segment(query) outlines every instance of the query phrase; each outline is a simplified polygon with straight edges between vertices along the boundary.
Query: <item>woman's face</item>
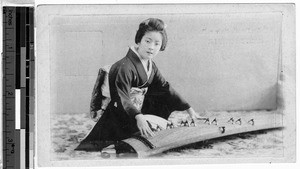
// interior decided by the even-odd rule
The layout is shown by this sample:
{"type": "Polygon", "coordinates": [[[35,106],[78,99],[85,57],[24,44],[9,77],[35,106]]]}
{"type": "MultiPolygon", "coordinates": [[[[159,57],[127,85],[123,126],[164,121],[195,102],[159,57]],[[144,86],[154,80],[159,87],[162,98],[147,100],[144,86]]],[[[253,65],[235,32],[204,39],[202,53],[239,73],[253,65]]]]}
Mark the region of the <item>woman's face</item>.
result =
{"type": "Polygon", "coordinates": [[[145,34],[141,40],[140,44],[139,42],[138,45],[138,50],[137,50],[140,56],[144,59],[151,59],[155,57],[158,53],[160,50],[162,43],[162,37],[161,33],[153,31],[154,32],[149,32],[145,33],[145,34]]]}

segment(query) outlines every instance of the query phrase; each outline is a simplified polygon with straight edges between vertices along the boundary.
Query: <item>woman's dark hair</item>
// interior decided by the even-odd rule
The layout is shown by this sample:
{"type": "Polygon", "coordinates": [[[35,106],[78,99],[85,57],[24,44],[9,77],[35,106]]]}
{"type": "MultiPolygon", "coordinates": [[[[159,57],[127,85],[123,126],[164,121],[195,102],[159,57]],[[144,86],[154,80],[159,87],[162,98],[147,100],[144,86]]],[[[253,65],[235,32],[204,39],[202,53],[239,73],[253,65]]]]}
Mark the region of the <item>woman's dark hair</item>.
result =
{"type": "Polygon", "coordinates": [[[161,33],[162,37],[162,44],[160,50],[160,51],[164,51],[166,47],[168,39],[167,38],[167,34],[165,30],[166,26],[163,21],[157,18],[150,18],[140,23],[139,28],[136,34],[135,39],[135,43],[137,44],[141,42],[141,40],[146,33],[148,32],[155,31],[161,33]]]}

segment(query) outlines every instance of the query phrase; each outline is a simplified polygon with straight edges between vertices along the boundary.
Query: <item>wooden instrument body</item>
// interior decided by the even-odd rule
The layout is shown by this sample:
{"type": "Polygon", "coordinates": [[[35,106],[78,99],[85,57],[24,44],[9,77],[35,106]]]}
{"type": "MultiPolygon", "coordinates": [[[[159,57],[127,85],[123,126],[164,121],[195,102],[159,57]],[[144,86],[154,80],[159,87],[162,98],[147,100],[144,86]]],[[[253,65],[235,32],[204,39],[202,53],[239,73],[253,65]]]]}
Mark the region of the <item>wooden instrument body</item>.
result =
{"type": "MultiPolygon", "coordinates": [[[[170,128],[165,128],[159,131],[155,132],[155,136],[146,138],[145,137],[141,138],[133,137],[121,141],[131,146],[130,147],[136,151],[138,157],[141,158],[161,153],[170,149],[186,145],[197,142],[215,138],[222,137],[235,134],[248,132],[267,129],[278,128],[282,128],[282,114],[272,111],[259,111],[255,112],[225,112],[217,114],[218,113],[209,115],[209,118],[195,121],[196,125],[188,126],[180,126],[180,122],[178,127],[170,128]]],[[[154,123],[152,117],[152,124],[154,123]]]]}

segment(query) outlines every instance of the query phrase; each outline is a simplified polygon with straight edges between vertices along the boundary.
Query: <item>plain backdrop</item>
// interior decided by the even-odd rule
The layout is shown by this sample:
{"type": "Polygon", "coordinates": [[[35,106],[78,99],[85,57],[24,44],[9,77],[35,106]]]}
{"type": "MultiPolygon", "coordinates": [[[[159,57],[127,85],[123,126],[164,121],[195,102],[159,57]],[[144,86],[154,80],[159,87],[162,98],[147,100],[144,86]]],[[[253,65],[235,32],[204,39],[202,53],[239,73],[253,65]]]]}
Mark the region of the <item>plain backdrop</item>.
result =
{"type": "Polygon", "coordinates": [[[278,12],[254,13],[245,12],[233,13],[202,13],[195,8],[182,7],[174,14],[174,8],[159,6],[147,6],[146,13],[138,14],[145,10],[145,6],[130,7],[116,6],[109,13],[107,8],[103,7],[100,13],[87,14],[62,14],[52,15],[49,24],[50,35],[49,40],[49,51],[51,76],[50,81],[51,107],[54,113],[84,113],[88,111],[92,91],[99,68],[111,64],[125,56],[129,46],[134,45],[134,38],[140,22],[150,17],[161,18],[167,25],[167,31],[169,39],[166,50],[158,54],[155,61],[164,76],[179,93],[199,112],[206,110],[237,110],[276,109],[276,98],[278,74],[280,68],[281,50],[281,28],[282,14],[278,12]],[[130,14],[118,12],[118,8],[123,8],[134,12],[130,14]],[[165,12],[156,12],[156,10],[165,8],[165,12]]]}

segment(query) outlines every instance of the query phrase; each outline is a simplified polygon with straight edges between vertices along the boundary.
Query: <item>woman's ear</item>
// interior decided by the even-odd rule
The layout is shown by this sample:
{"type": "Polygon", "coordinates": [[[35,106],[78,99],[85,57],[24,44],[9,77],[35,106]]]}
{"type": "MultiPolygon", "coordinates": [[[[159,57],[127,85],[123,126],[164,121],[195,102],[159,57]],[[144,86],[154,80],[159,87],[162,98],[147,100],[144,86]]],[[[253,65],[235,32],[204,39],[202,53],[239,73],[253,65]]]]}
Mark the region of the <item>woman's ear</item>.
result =
{"type": "Polygon", "coordinates": [[[139,41],[136,45],[136,49],[138,50],[141,43],[139,41]]]}

